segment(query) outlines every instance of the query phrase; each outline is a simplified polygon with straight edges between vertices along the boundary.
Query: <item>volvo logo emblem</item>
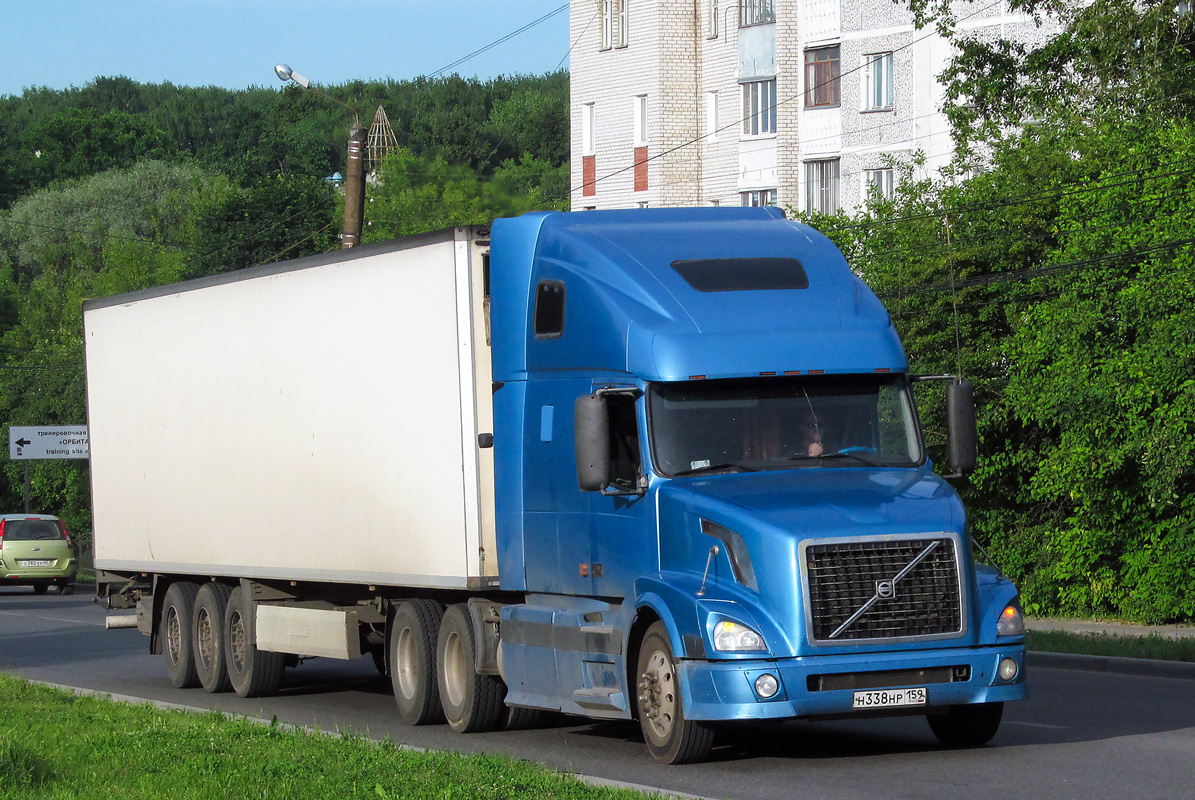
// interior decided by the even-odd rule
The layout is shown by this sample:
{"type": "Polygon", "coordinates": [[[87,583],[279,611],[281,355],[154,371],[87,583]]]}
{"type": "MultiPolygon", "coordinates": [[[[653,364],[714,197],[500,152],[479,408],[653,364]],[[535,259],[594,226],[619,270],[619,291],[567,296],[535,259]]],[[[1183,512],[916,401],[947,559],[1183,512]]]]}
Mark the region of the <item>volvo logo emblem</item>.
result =
{"type": "Polygon", "coordinates": [[[886,600],[894,599],[896,595],[896,586],[894,580],[889,579],[876,581],[876,595],[879,599],[886,600]]]}

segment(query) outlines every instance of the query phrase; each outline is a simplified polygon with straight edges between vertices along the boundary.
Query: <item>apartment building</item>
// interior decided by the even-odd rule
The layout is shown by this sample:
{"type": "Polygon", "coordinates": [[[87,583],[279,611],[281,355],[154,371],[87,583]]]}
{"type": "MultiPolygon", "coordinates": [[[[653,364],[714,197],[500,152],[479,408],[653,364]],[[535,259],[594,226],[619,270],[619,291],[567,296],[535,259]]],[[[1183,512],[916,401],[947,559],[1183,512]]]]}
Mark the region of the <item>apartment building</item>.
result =
{"type": "MultiPolygon", "coordinates": [[[[892,194],[895,164],[923,153],[926,170],[935,171],[950,161],[952,144],[942,108],[945,91],[937,79],[953,54],[952,45],[930,30],[915,30],[907,6],[887,0],[571,0],[572,209],[774,204],[801,210],[833,211],[857,207],[871,191],[892,194]]],[[[959,32],[1035,42],[1048,34],[1025,15],[1009,13],[1005,0],[958,3],[959,32]]]]}

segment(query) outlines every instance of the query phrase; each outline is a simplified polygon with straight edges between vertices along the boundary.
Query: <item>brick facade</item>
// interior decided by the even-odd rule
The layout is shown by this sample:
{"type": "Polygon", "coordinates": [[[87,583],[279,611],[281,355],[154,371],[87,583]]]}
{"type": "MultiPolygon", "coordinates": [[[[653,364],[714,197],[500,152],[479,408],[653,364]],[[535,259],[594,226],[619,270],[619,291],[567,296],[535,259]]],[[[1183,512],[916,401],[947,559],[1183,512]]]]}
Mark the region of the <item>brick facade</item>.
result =
{"type": "MultiPolygon", "coordinates": [[[[951,142],[942,109],[943,89],[935,80],[952,54],[951,45],[928,30],[915,31],[906,7],[883,0],[773,0],[775,22],[741,28],[736,0],[572,0],[570,9],[573,208],[629,208],[644,206],[738,205],[745,196],[771,191],[777,204],[805,211],[807,162],[838,160],[838,205],[852,209],[865,198],[867,173],[925,155],[925,170],[936,171],[950,160],[951,142]],[[839,105],[822,108],[805,107],[805,50],[837,46],[841,73],[839,105]],[[743,83],[775,80],[775,131],[744,132],[743,83]],[[893,93],[891,105],[875,110],[864,108],[864,60],[880,53],[892,53],[893,93]],[[602,48],[603,8],[616,12],[621,2],[626,4],[626,45],[602,48]],[[594,152],[582,154],[581,127],[585,104],[594,106],[594,152]],[[646,96],[646,142],[636,141],[634,108],[639,96],[646,96]]],[[[1033,43],[1052,32],[998,7],[978,12],[971,4],[959,4],[959,29],[977,35],[1005,35],[1033,43]]]]}

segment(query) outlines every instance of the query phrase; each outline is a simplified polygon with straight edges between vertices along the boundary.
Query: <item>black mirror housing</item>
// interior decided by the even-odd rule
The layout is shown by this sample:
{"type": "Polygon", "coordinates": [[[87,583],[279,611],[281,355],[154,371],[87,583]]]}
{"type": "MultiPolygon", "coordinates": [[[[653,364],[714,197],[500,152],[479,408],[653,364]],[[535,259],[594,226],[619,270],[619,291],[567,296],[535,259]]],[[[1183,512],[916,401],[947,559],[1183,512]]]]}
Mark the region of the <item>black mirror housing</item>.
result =
{"type": "Polygon", "coordinates": [[[597,393],[578,397],[575,403],[574,427],[578,484],[581,490],[586,492],[603,491],[609,484],[609,422],[606,397],[597,393]]]}
{"type": "Polygon", "coordinates": [[[950,434],[950,451],[951,465],[955,472],[963,474],[973,471],[977,463],[977,429],[973,387],[969,380],[958,379],[948,384],[947,401],[947,411],[950,434]]]}

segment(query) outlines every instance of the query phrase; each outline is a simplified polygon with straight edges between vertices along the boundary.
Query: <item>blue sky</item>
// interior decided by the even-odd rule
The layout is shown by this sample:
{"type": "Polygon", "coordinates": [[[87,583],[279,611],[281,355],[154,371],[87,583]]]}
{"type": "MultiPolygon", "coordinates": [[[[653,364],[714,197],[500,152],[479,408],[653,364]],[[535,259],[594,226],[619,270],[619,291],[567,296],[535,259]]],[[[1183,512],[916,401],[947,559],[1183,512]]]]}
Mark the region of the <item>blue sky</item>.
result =
{"type": "MultiPolygon", "coordinates": [[[[283,61],[315,83],[334,84],[356,79],[408,79],[436,71],[567,4],[562,0],[192,0],[8,0],[0,11],[0,96],[21,93],[26,86],[83,87],[97,76],[123,75],[142,82],[241,89],[253,85],[282,86],[272,69],[283,61]]],[[[568,9],[450,71],[485,78],[503,74],[537,74],[568,66],[568,9]]]]}

